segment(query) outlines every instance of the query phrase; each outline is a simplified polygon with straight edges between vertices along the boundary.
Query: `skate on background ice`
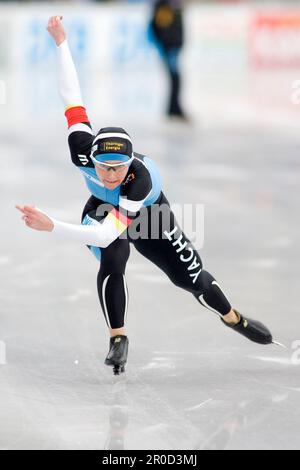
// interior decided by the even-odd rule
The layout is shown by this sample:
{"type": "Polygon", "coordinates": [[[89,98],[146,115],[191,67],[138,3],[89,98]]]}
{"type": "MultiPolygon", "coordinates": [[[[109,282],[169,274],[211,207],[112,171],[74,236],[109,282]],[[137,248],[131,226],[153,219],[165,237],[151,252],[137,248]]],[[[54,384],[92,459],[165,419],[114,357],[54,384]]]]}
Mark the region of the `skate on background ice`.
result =
{"type": "Polygon", "coordinates": [[[265,325],[258,321],[244,317],[241,313],[234,309],[236,314],[239,318],[239,322],[235,325],[231,325],[227,323],[222,319],[222,321],[225,325],[238,333],[242,335],[251,341],[263,345],[267,345],[274,344],[284,348],[286,348],[284,345],[274,340],[271,332],[265,325]]]}
{"type": "Polygon", "coordinates": [[[108,366],[112,366],[113,368],[114,375],[119,375],[125,372],[125,366],[127,361],[128,353],[129,341],[127,337],[123,335],[119,335],[114,337],[110,338],[109,352],[105,360],[105,364],[108,366]]]}

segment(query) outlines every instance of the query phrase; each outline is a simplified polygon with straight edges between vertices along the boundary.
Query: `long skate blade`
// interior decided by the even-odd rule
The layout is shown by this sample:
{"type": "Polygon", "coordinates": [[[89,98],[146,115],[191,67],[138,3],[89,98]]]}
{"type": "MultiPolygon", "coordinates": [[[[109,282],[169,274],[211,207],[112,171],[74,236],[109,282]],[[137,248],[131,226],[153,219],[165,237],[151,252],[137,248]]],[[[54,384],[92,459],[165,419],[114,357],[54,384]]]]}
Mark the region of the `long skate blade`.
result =
{"type": "Polygon", "coordinates": [[[276,345],[284,349],[288,349],[286,345],[285,347],[285,345],[281,343],[276,341],[272,341],[272,344],[276,345]]]}
{"type": "Polygon", "coordinates": [[[118,376],[124,373],[125,373],[125,367],[123,366],[114,366],[113,368],[113,372],[115,376],[118,376]]]}

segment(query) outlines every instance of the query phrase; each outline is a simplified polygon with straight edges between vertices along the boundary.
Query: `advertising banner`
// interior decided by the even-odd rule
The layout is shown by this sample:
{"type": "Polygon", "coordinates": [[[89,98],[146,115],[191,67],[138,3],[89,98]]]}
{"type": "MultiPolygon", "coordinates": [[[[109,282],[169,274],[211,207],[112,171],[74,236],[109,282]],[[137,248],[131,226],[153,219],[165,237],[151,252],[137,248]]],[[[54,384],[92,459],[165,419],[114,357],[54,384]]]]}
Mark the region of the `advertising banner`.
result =
{"type": "Polygon", "coordinates": [[[300,66],[300,10],[296,11],[284,11],[261,13],[254,14],[250,30],[250,59],[253,66],[260,68],[292,68],[300,66]]]}

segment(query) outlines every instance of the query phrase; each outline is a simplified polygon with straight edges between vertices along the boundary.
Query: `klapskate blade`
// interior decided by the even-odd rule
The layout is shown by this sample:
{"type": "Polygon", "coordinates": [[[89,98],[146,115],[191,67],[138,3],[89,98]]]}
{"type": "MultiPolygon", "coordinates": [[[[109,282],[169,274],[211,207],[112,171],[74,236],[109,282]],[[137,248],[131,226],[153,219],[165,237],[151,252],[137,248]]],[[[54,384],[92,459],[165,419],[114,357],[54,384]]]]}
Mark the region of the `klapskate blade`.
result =
{"type": "Polygon", "coordinates": [[[114,366],[113,369],[114,376],[120,376],[120,375],[125,373],[125,366],[114,366]]]}
{"type": "Polygon", "coordinates": [[[272,345],[273,344],[285,349],[288,349],[287,346],[286,346],[283,344],[277,341],[272,341],[272,345]]]}

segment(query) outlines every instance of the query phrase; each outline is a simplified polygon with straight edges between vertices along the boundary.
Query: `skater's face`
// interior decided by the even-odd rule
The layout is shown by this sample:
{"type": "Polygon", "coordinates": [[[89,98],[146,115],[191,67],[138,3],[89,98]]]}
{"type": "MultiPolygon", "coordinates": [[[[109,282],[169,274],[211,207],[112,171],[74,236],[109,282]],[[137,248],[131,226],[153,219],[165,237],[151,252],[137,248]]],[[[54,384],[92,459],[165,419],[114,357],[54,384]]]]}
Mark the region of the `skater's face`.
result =
{"type": "Polygon", "coordinates": [[[125,178],[128,172],[129,166],[125,164],[121,161],[105,161],[104,165],[98,164],[95,165],[95,168],[97,175],[106,188],[112,190],[116,188],[121,185],[125,178]],[[114,166],[108,167],[110,166],[104,166],[110,164],[114,166]]]}

